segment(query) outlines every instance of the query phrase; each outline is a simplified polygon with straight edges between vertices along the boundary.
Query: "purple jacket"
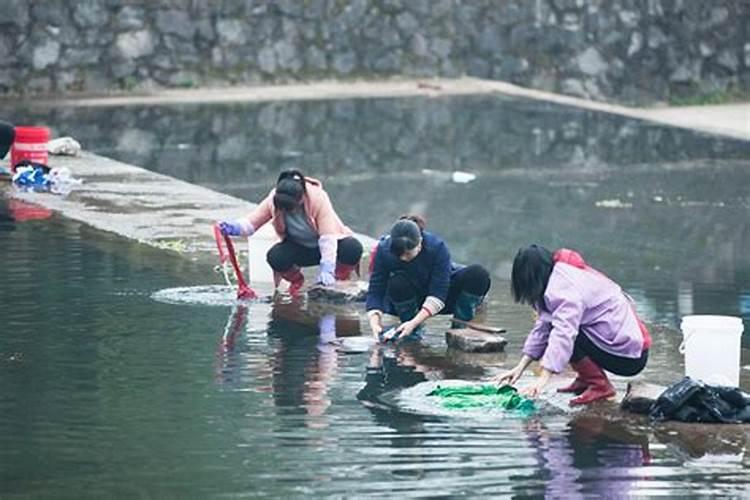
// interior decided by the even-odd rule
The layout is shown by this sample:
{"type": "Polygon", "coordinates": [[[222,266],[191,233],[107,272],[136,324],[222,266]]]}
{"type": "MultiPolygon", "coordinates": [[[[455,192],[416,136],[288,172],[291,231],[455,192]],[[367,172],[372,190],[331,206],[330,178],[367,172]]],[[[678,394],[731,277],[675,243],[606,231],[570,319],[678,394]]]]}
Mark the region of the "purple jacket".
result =
{"type": "Polygon", "coordinates": [[[524,344],[523,353],[540,362],[543,368],[555,373],[562,372],[572,356],[574,343],[579,330],[583,331],[596,346],[611,354],[628,358],[640,358],[643,348],[644,340],[629,300],[618,285],[603,275],[595,273],[561,262],[556,262],[543,297],[548,311],[538,311],[539,316],[524,344]]]}

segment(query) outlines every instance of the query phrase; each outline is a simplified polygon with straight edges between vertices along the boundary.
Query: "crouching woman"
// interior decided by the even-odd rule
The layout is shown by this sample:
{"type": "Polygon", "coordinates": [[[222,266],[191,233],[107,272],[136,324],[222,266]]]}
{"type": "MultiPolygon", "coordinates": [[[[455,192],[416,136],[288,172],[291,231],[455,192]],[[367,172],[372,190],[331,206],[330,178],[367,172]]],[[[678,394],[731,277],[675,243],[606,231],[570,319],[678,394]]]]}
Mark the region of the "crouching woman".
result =
{"type": "Polygon", "coordinates": [[[436,235],[425,230],[425,221],[421,216],[410,215],[401,217],[392,227],[390,234],[381,238],[375,250],[366,303],[371,330],[374,336],[382,341],[419,340],[423,335],[423,322],[435,314],[453,314],[453,319],[466,322],[473,319],[491,285],[490,275],[486,269],[478,264],[463,266],[453,263],[447,245],[436,235]],[[401,322],[399,326],[383,333],[382,317],[384,313],[397,315],[401,322]]]}
{"type": "Polygon", "coordinates": [[[533,398],[540,393],[553,374],[562,372],[569,362],[578,376],[571,385],[557,390],[579,395],[570,401],[571,405],[585,404],[614,396],[615,390],[604,370],[623,376],[634,376],[643,370],[647,362],[651,339],[648,331],[637,315],[630,299],[617,284],[598,271],[587,265],[579,253],[566,249],[559,249],[554,255],[544,247],[533,245],[519,250],[513,262],[511,291],[515,302],[532,305],[537,314],[537,319],[524,344],[522,358],[516,367],[496,377],[495,381],[501,384],[514,384],[532,361],[538,360],[541,366],[541,375],[536,383],[520,392],[533,398]]]}
{"type": "Polygon", "coordinates": [[[270,220],[280,240],[267,252],[267,260],[274,273],[274,286],[278,287],[282,278],[290,283],[288,291],[293,296],[299,294],[304,284],[304,276],[300,268],[319,264],[319,272],[316,282],[329,286],[334,284],[336,280],[348,280],[352,272],[356,272],[363,249],[361,244],[353,235],[352,230],[345,226],[333,208],[329,197],[319,180],[308,177],[298,170],[285,170],[279,175],[276,185],[262,202],[243,221],[223,221],[218,224],[224,235],[249,237],[270,220]]]}

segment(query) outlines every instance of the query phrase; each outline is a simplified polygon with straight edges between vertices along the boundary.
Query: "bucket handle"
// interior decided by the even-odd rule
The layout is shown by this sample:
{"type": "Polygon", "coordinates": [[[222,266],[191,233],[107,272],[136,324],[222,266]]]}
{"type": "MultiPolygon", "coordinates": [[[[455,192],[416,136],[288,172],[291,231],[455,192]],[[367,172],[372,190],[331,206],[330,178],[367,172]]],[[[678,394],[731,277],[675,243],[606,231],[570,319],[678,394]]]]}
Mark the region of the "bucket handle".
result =
{"type": "Polygon", "coordinates": [[[678,348],[678,350],[680,354],[684,354],[686,349],[686,346],[690,338],[693,336],[694,332],[691,332],[684,336],[684,337],[678,348]]]}

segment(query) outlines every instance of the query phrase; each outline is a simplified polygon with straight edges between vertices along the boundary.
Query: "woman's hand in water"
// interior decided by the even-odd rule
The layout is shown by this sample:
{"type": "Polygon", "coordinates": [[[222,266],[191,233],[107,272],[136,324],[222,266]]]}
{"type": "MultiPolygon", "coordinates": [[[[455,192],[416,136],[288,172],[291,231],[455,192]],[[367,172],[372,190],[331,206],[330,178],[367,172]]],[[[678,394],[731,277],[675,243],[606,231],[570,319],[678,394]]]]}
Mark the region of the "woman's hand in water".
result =
{"type": "Polygon", "coordinates": [[[402,323],[396,328],[394,336],[396,340],[408,337],[419,325],[419,322],[415,322],[413,319],[402,323]]]}
{"type": "Polygon", "coordinates": [[[543,388],[543,384],[536,383],[522,389],[518,391],[518,395],[524,396],[528,398],[534,399],[541,393],[543,388]]]}
{"type": "Polygon", "coordinates": [[[379,336],[383,329],[381,322],[381,314],[371,314],[369,317],[369,322],[370,328],[375,339],[379,340],[379,336]]]}
{"type": "Polygon", "coordinates": [[[533,384],[520,390],[519,389],[519,394],[530,398],[536,398],[542,393],[544,388],[547,385],[553,373],[546,369],[542,368],[541,373],[537,381],[533,384]]]}
{"type": "Polygon", "coordinates": [[[534,360],[527,355],[524,354],[518,364],[512,369],[502,373],[491,380],[500,386],[505,385],[514,385],[529,365],[534,360]]]}
{"type": "Polygon", "coordinates": [[[492,378],[492,382],[500,386],[509,385],[514,385],[523,373],[525,367],[522,367],[520,364],[510,370],[508,370],[492,378]]]}

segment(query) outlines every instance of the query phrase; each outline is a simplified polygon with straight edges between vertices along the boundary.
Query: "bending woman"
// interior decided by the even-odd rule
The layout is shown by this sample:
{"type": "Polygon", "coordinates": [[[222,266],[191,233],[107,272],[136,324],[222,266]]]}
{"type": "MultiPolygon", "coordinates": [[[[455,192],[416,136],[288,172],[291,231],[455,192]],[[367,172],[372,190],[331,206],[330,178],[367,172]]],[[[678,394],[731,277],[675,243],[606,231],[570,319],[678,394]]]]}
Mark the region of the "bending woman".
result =
{"type": "Polygon", "coordinates": [[[250,236],[270,220],[281,241],[273,246],[267,253],[267,260],[274,272],[275,287],[279,285],[281,277],[289,282],[289,294],[298,294],[305,280],[300,268],[319,264],[318,282],[328,286],[339,280],[347,280],[358,265],[362,252],[362,246],[348,227],[344,225],[334,210],[327,194],[318,180],[305,176],[298,170],[288,170],[281,173],[275,187],[261,203],[249,215],[246,220],[234,222],[224,221],[219,223],[222,233],[232,236],[250,236]]]}
{"type": "Polygon", "coordinates": [[[453,314],[455,318],[466,321],[473,320],[477,307],[481,304],[491,285],[489,273],[482,265],[459,266],[451,262],[450,254],[447,246],[438,236],[424,230],[425,220],[418,216],[404,216],[392,226],[390,234],[381,238],[376,249],[366,302],[370,326],[373,334],[379,338],[383,330],[382,317],[385,312],[399,317],[401,324],[383,340],[404,339],[412,335],[416,338],[420,337],[422,332],[421,324],[428,318],[436,314],[453,314]]]}
{"type": "Polygon", "coordinates": [[[514,384],[532,361],[537,360],[541,363],[541,375],[536,384],[520,392],[533,397],[538,395],[554,373],[560,373],[569,362],[578,375],[573,384],[557,390],[580,395],[570,401],[570,405],[585,404],[613,396],[616,392],[603,369],[622,376],[633,376],[642,371],[647,362],[651,338],[647,329],[638,317],[630,299],[619,286],[604,275],[586,264],[581,255],[569,249],[560,249],[554,255],[543,247],[532,245],[520,250],[514,259],[512,271],[512,292],[515,302],[530,304],[537,312],[537,319],[524,344],[522,359],[516,367],[496,377],[496,382],[514,384]]]}

